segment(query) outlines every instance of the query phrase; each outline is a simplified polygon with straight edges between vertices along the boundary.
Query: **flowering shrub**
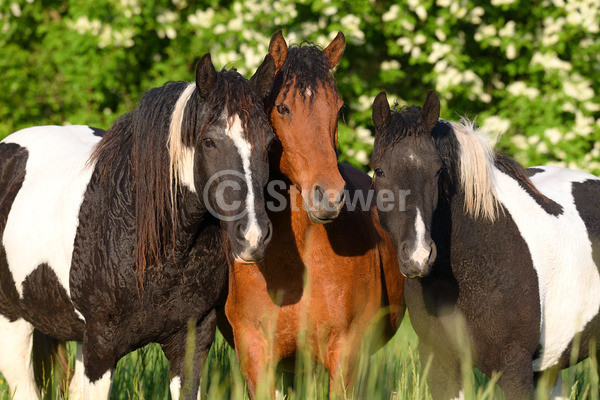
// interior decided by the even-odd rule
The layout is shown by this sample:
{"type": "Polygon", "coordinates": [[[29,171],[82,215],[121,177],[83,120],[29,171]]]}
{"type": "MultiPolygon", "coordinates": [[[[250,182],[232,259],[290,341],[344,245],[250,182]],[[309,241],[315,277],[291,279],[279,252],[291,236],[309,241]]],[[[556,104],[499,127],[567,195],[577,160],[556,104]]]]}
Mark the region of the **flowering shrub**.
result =
{"type": "Polygon", "coordinates": [[[435,89],[442,102],[442,118],[453,120],[466,115],[491,133],[502,133],[498,146],[524,164],[558,164],[600,174],[600,4],[595,0],[542,0],[534,3],[522,0],[416,0],[370,1],[315,0],[266,2],[258,0],[219,2],[215,0],[155,0],[149,3],[138,0],[96,0],[92,2],[10,0],[0,3],[0,100],[0,137],[20,128],[36,124],[84,123],[107,128],[119,115],[133,108],[143,92],[168,80],[192,80],[195,60],[209,50],[217,67],[235,67],[248,78],[265,56],[271,35],[280,27],[289,43],[307,39],[325,47],[340,29],[346,36],[347,50],[335,74],[340,94],[346,103],[340,125],[340,158],[366,169],[373,143],[371,108],[373,97],[382,90],[401,105],[423,103],[427,89],[435,89]]]}

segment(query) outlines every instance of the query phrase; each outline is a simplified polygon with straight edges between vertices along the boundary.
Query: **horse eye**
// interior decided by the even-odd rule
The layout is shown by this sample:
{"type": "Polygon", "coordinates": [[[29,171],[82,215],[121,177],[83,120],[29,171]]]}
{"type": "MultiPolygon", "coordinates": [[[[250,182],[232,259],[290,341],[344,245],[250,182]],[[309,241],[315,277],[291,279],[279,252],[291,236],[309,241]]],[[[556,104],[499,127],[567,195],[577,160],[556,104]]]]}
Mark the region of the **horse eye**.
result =
{"type": "Polygon", "coordinates": [[[203,145],[208,148],[212,148],[216,147],[215,144],[211,138],[203,138],[202,141],[203,145]]]}
{"type": "Polygon", "coordinates": [[[376,176],[380,178],[381,178],[385,177],[385,173],[384,172],[381,168],[376,168],[374,171],[376,176]]]}
{"type": "Polygon", "coordinates": [[[282,104],[275,106],[277,107],[277,111],[281,114],[289,114],[289,109],[286,105],[282,104]]]}

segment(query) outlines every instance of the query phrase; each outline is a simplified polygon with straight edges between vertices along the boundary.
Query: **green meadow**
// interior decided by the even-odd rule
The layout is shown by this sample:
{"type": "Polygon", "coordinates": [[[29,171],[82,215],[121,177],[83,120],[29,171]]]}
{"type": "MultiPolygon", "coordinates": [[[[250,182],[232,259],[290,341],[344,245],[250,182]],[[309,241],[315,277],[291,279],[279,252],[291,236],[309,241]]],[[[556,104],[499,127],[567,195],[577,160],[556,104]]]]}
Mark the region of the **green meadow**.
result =
{"type": "MultiPolygon", "coordinates": [[[[362,351],[358,376],[358,383],[353,393],[347,393],[347,399],[392,400],[414,399],[419,400],[431,399],[426,384],[427,366],[420,363],[417,350],[418,340],[406,316],[399,331],[382,349],[370,356],[362,351]]],[[[121,359],[117,366],[110,398],[114,400],[169,399],[169,378],[168,363],[158,345],[151,344],[121,359]]],[[[234,399],[239,400],[248,399],[245,383],[238,365],[235,352],[218,332],[201,377],[201,399],[234,399]]],[[[324,368],[313,364],[305,353],[297,359],[297,370],[301,372],[292,377],[286,376],[278,380],[278,387],[288,400],[328,399],[328,375],[324,368]],[[293,381],[294,390],[288,390],[293,381]]],[[[591,358],[562,372],[563,384],[569,395],[568,399],[600,399],[597,358],[591,358]]],[[[476,370],[471,374],[467,374],[464,384],[466,399],[490,400],[503,398],[501,390],[494,384],[495,378],[490,379],[476,370]]],[[[0,375],[0,400],[11,400],[11,393],[4,379],[0,375]]],[[[60,399],[58,388],[45,387],[45,399],[60,399]]],[[[548,398],[547,394],[538,393],[537,400],[548,398]]],[[[68,348],[73,351],[74,346],[68,348]]]]}

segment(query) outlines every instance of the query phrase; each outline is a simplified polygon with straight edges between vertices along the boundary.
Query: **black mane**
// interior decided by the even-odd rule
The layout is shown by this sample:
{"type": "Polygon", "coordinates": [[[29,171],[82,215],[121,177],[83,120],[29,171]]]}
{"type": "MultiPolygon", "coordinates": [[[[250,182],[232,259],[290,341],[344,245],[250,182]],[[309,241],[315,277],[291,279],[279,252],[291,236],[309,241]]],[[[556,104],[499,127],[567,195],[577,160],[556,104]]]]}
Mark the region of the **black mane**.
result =
{"type": "MultiPolygon", "coordinates": [[[[96,162],[96,168],[100,177],[106,181],[108,190],[112,190],[123,176],[130,176],[133,181],[135,205],[136,247],[136,268],[141,277],[147,265],[161,262],[170,246],[174,245],[177,216],[172,203],[172,183],[170,179],[170,158],[168,144],[172,116],[176,103],[190,82],[169,82],[164,85],[146,92],[134,110],[120,117],[106,133],[90,157],[89,164],[96,162]]],[[[239,73],[233,69],[218,71],[216,83],[207,99],[202,104],[195,88],[185,108],[181,130],[181,140],[185,146],[192,147],[207,128],[214,123],[226,112],[228,116],[239,115],[248,140],[257,139],[263,144],[268,133],[263,127],[268,127],[269,123],[262,109],[262,102],[239,73]]]]}
{"type": "Polygon", "coordinates": [[[375,138],[376,145],[373,147],[377,150],[373,155],[373,159],[376,163],[390,147],[395,146],[401,140],[412,135],[415,139],[420,138],[430,132],[423,132],[421,121],[421,107],[414,105],[408,107],[399,105],[395,102],[389,118],[378,133],[375,138]]]}
{"type": "MultiPolygon", "coordinates": [[[[381,128],[375,138],[376,144],[373,159],[376,165],[384,153],[404,138],[412,136],[417,141],[430,134],[443,164],[440,190],[442,195],[450,196],[457,190],[456,185],[460,182],[461,154],[461,148],[452,124],[448,121],[440,119],[431,132],[424,132],[421,116],[421,107],[413,105],[408,107],[400,107],[395,103],[389,118],[381,128]]],[[[545,203],[550,202],[533,184],[530,180],[527,171],[517,162],[504,154],[494,151],[492,161],[495,167],[518,181],[520,185],[533,194],[535,198],[545,203]]],[[[475,130],[472,134],[478,134],[475,130]]]]}

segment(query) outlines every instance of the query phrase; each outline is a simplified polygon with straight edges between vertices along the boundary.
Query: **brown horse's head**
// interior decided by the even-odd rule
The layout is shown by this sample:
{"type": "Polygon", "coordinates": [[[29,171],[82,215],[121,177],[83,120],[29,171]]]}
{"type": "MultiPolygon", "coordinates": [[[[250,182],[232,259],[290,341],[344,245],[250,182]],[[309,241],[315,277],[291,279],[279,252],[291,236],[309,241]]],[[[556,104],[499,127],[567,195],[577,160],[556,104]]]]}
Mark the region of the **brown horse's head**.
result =
{"type": "Polygon", "coordinates": [[[345,47],[345,37],[340,31],[335,39],[323,50],[312,44],[306,42],[288,48],[282,33],[278,31],[272,37],[269,48],[269,53],[275,61],[276,69],[273,90],[266,101],[268,114],[278,140],[274,147],[274,161],[281,172],[286,175],[301,192],[310,219],[314,222],[322,223],[329,222],[337,217],[344,203],[344,194],[345,182],[338,171],[336,151],[338,130],[337,126],[338,114],[343,102],[338,94],[330,70],[338,64],[345,47]]]}

